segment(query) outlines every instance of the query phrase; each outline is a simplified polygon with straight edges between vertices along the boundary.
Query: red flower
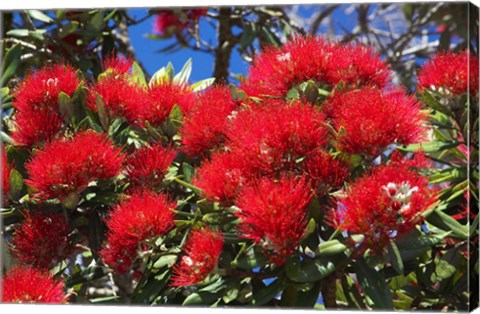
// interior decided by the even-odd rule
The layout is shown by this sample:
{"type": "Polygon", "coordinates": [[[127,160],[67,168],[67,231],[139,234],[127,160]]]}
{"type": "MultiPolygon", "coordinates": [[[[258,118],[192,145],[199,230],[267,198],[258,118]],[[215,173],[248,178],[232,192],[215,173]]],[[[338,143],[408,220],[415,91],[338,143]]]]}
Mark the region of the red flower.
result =
{"type": "Polygon", "coordinates": [[[357,180],[346,191],[346,198],[338,201],[339,211],[334,219],[337,226],[344,230],[357,234],[365,235],[365,243],[376,252],[380,251],[389,241],[411,231],[414,226],[422,221],[421,214],[430,208],[437,199],[436,191],[429,188],[427,178],[420,175],[414,167],[425,166],[425,162],[417,157],[414,161],[403,159],[400,154],[394,154],[389,164],[376,167],[371,173],[357,180]]]}
{"type": "Polygon", "coordinates": [[[130,73],[130,72],[132,68],[133,60],[129,58],[122,57],[111,54],[104,60],[103,65],[104,71],[109,72],[110,72],[115,75],[122,75],[130,73]]]}
{"type": "Polygon", "coordinates": [[[186,20],[181,21],[179,17],[174,11],[170,10],[162,10],[156,14],[154,24],[154,32],[160,35],[165,36],[170,36],[174,34],[182,31],[188,24],[186,20]]]}
{"type": "Polygon", "coordinates": [[[290,89],[304,82],[311,80],[321,85],[335,85],[341,83],[357,86],[366,85],[375,85],[381,87],[385,86],[390,74],[386,64],[371,49],[358,45],[349,44],[345,45],[329,42],[320,37],[301,37],[297,36],[280,48],[268,48],[255,58],[250,68],[247,80],[239,87],[246,91],[249,96],[256,96],[267,95],[285,97],[290,89]]]}
{"type": "Polygon", "coordinates": [[[184,250],[185,254],[178,263],[173,266],[173,272],[171,286],[189,286],[194,285],[204,280],[214,269],[217,263],[218,258],[222,252],[223,240],[221,233],[216,231],[213,231],[206,227],[206,228],[192,231],[187,242],[186,242],[184,250]]]}
{"type": "Polygon", "coordinates": [[[271,262],[280,265],[284,263],[286,257],[293,253],[303,236],[306,227],[307,219],[307,206],[312,196],[308,184],[306,184],[304,179],[296,180],[289,178],[283,177],[278,181],[273,181],[267,178],[262,179],[243,190],[238,197],[237,206],[241,209],[236,214],[242,221],[239,227],[239,231],[242,237],[253,240],[257,244],[261,246],[271,262]]]}
{"type": "Polygon", "coordinates": [[[193,106],[194,95],[190,90],[189,86],[182,84],[178,84],[171,82],[164,81],[156,84],[149,88],[146,92],[147,96],[145,109],[141,118],[142,122],[148,121],[151,125],[158,126],[162,124],[168,117],[175,105],[178,105],[185,116],[193,106]]]}
{"type": "Polygon", "coordinates": [[[7,153],[4,147],[2,145],[2,203],[4,204],[8,204],[8,195],[10,191],[10,183],[11,171],[13,170],[13,166],[9,163],[7,157],[7,153]]]}
{"type": "Polygon", "coordinates": [[[352,153],[361,153],[375,156],[391,144],[409,144],[421,141],[424,135],[425,129],[423,125],[425,121],[425,114],[421,113],[419,104],[414,97],[408,96],[401,90],[391,89],[385,92],[368,86],[360,89],[334,95],[325,105],[326,110],[333,119],[333,124],[338,131],[338,145],[340,150],[352,153]]]}
{"type": "Polygon", "coordinates": [[[112,142],[103,135],[90,131],[86,131],[75,135],[72,139],[64,139],[46,144],[44,149],[37,152],[25,166],[30,178],[26,182],[37,192],[36,196],[42,200],[57,198],[63,199],[73,193],[79,193],[86,188],[89,183],[101,179],[109,179],[118,175],[122,167],[122,162],[123,156],[118,148],[114,146],[112,142]]]}
{"type": "Polygon", "coordinates": [[[324,125],[324,117],[322,113],[308,104],[297,102],[288,103],[281,101],[271,101],[266,107],[253,107],[249,110],[242,111],[237,114],[232,124],[226,131],[228,138],[227,147],[244,158],[251,168],[263,175],[277,174],[283,171],[302,171],[303,158],[312,154],[316,154],[326,143],[328,139],[326,129],[324,125]]]}
{"type": "Polygon", "coordinates": [[[336,159],[326,151],[320,151],[316,154],[313,154],[305,159],[305,172],[311,181],[312,185],[317,191],[319,193],[326,193],[332,190],[336,190],[342,187],[348,176],[349,168],[348,164],[340,159],[336,159]]]}
{"type": "Polygon", "coordinates": [[[225,153],[212,154],[211,160],[205,160],[196,172],[196,178],[193,179],[193,184],[202,189],[206,198],[212,201],[216,201],[226,203],[230,203],[236,196],[249,179],[248,175],[252,172],[246,171],[245,160],[241,155],[225,152],[225,153]]]}
{"type": "Polygon", "coordinates": [[[228,118],[237,107],[237,103],[232,98],[229,88],[224,86],[214,86],[197,95],[194,106],[189,114],[185,116],[180,132],[182,139],[183,149],[189,156],[202,155],[210,150],[220,146],[224,141],[224,134],[225,128],[228,122],[228,118]]]}
{"type": "Polygon", "coordinates": [[[172,149],[162,147],[160,143],[155,145],[142,147],[127,158],[126,164],[127,175],[134,187],[153,187],[161,183],[171,163],[176,156],[176,152],[172,149]]]}
{"type": "Polygon", "coordinates": [[[146,98],[144,91],[142,88],[134,84],[126,78],[114,76],[107,76],[98,81],[90,90],[89,96],[87,100],[87,105],[90,110],[98,111],[97,104],[96,94],[100,95],[106,107],[110,114],[116,117],[124,117],[131,124],[137,123],[144,109],[146,98]]]}
{"type": "Polygon", "coordinates": [[[52,214],[40,213],[34,214],[24,213],[25,221],[17,228],[15,228],[15,233],[12,239],[12,249],[16,258],[25,263],[37,268],[44,269],[48,269],[66,259],[73,251],[73,247],[70,243],[69,230],[63,216],[59,214],[52,214]]]}
{"type": "Polygon", "coordinates": [[[17,112],[14,117],[14,128],[12,131],[12,137],[18,144],[29,147],[35,144],[41,146],[46,142],[53,140],[62,128],[64,120],[60,114],[55,110],[49,107],[41,107],[36,109],[17,112]]]}
{"type": "Polygon", "coordinates": [[[174,215],[171,210],[176,208],[176,203],[163,194],[156,194],[147,190],[142,190],[134,192],[128,199],[123,201],[114,208],[110,216],[105,222],[109,230],[107,234],[108,245],[102,250],[101,254],[107,264],[120,273],[125,273],[130,269],[137,254],[137,250],[142,247],[142,242],[164,234],[172,228],[174,215]]]}
{"type": "Polygon", "coordinates": [[[2,297],[0,301],[6,303],[48,303],[53,304],[66,303],[68,299],[64,291],[64,282],[55,279],[49,274],[33,268],[21,267],[14,267],[7,273],[2,281],[2,297]]]}
{"type": "Polygon", "coordinates": [[[421,68],[418,74],[418,85],[420,92],[424,89],[432,89],[441,93],[459,95],[469,91],[473,95],[477,95],[479,87],[479,58],[467,51],[457,53],[449,52],[442,52],[438,53],[421,68]]]}
{"type": "Polygon", "coordinates": [[[34,111],[39,108],[47,106],[58,109],[58,95],[62,92],[70,96],[72,96],[80,84],[80,80],[77,76],[76,72],[70,65],[51,65],[35,71],[26,76],[16,92],[13,103],[13,107],[19,111],[34,111]]]}
{"type": "Polygon", "coordinates": [[[155,17],[154,28],[154,32],[160,35],[165,36],[170,36],[176,33],[180,33],[182,31],[192,23],[196,22],[202,16],[206,15],[208,9],[192,9],[190,10],[162,10],[157,13],[155,17]]]}

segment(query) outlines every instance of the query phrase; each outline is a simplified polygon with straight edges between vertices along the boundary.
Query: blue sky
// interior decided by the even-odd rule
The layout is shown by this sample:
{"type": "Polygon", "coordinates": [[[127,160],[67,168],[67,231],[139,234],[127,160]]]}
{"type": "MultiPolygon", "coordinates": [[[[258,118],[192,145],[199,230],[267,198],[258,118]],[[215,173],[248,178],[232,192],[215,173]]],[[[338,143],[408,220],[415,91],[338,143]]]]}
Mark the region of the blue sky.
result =
{"type": "MultiPolygon", "coordinates": [[[[154,19],[150,18],[142,23],[129,28],[129,32],[132,44],[139,59],[140,59],[150,75],[170,61],[174,66],[175,70],[179,71],[188,59],[192,57],[193,67],[191,78],[193,82],[201,80],[212,76],[214,59],[213,55],[189,49],[184,49],[170,53],[158,53],[159,50],[173,43],[176,39],[157,40],[153,40],[146,37],[147,34],[152,34],[154,19]]],[[[355,12],[348,16],[343,13],[341,9],[337,9],[334,14],[335,23],[338,23],[338,29],[352,29],[356,24],[356,20],[355,12]]],[[[248,67],[248,63],[242,59],[237,49],[233,50],[230,67],[230,73],[247,75],[248,67]]],[[[215,31],[205,20],[205,18],[200,18],[200,35],[202,39],[208,42],[216,43],[215,31]]],[[[310,16],[313,12],[317,11],[321,5],[302,5],[299,12],[301,16],[310,16]]],[[[136,19],[143,17],[147,14],[147,9],[131,9],[127,12],[136,19]]]]}
{"type": "MultiPolygon", "coordinates": [[[[142,23],[129,28],[129,32],[132,44],[138,57],[146,68],[150,75],[160,68],[166,65],[169,61],[173,64],[176,71],[180,70],[185,62],[192,57],[193,68],[191,76],[191,80],[194,82],[211,77],[213,72],[213,64],[214,60],[213,55],[189,49],[183,49],[170,53],[158,53],[159,50],[173,43],[176,39],[157,40],[153,40],[146,37],[147,34],[152,34],[154,19],[150,18],[142,23]]],[[[248,63],[242,60],[237,50],[234,50],[232,55],[230,71],[236,74],[246,74],[248,67],[248,63]]],[[[200,35],[204,40],[216,43],[215,31],[204,19],[200,19],[200,35]]],[[[137,19],[146,15],[147,9],[132,9],[127,12],[137,19]]]]}

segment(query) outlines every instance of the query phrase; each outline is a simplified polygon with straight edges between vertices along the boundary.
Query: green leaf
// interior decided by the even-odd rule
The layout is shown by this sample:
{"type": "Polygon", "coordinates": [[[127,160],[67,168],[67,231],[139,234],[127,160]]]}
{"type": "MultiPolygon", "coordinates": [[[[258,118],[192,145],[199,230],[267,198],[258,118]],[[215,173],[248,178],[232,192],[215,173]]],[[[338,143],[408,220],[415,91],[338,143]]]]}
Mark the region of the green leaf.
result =
{"type": "Polygon", "coordinates": [[[267,261],[266,257],[262,254],[256,251],[252,251],[254,252],[250,252],[247,254],[243,254],[239,257],[238,257],[233,261],[232,262],[232,266],[243,269],[248,270],[259,267],[263,267],[266,263],[267,261]]]}
{"type": "Polygon", "coordinates": [[[323,256],[334,255],[339,253],[344,252],[347,250],[347,246],[342,243],[338,240],[334,239],[329,241],[324,242],[319,245],[317,250],[318,252],[318,256],[323,256]]]}
{"type": "Polygon", "coordinates": [[[5,86],[11,77],[15,75],[17,69],[21,62],[20,57],[21,59],[22,50],[21,45],[17,44],[6,50],[1,67],[2,76],[0,82],[0,86],[5,86]]]}
{"type": "Polygon", "coordinates": [[[169,268],[173,266],[177,260],[178,256],[175,254],[169,254],[159,257],[157,260],[153,265],[153,268],[158,269],[162,268],[166,266],[169,268]]]}
{"type": "Polygon", "coordinates": [[[147,283],[140,288],[135,290],[132,297],[132,302],[139,304],[151,304],[166,285],[170,279],[171,269],[167,268],[169,269],[154,275],[150,275],[147,283]]]}
{"type": "Polygon", "coordinates": [[[113,301],[117,300],[121,297],[114,295],[113,296],[103,297],[91,299],[87,300],[91,303],[96,304],[105,303],[109,303],[113,301]]]}
{"type": "Polygon", "coordinates": [[[247,22],[247,23],[243,28],[243,32],[239,42],[239,50],[244,52],[246,48],[251,45],[256,38],[257,34],[256,29],[256,25],[252,22],[247,22]]]}
{"type": "Polygon", "coordinates": [[[132,73],[134,81],[138,84],[143,87],[147,86],[147,84],[144,72],[143,71],[139,64],[137,62],[133,62],[132,67],[132,73]]]}
{"type": "Polygon", "coordinates": [[[162,83],[163,82],[171,81],[172,78],[169,71],[167,71],[167,67],[162,67],[157,71],[155,72],[149,82],[149,86],[151,86],[162,83]]]}
{"type": "Polygon", "coordinates": [[[27,29],[12,29],[14,30],[9,30],[6,34],[7,36],[20,37],[25,37],[29,36],[29,30],[27,29]]]}
{"type": "Polygon", "coordinates": [[[399,146],[398,149],[405,152],[415,152],[421,149],[426,153],[433,153],[457,147],[460,143],[458,142],[452,143],[448,143],[436,141],[431,141],[433,142],[428,142],[416,144],[412,144],[407,146],[399,146]]]}
{"type": "Polygon", "coordinates": [[[300,97],[300,95],[297,89],[295,88],[293,88],[289,90],[286,97],[288,99],[299,99],[300,97]]]}
{"type": "Polygon", "coordinates": [[[449,108],[448,108],[443,105],[438,101],[435,98],[431,91],[424,89],[423,95],[423,99],[425,102],[427,104],[433,109],[443,113],[451,117],[455,116],[454,115],[449,108]]]}
{"type": "Polygon", "coordinates": [[[321,281],[317,281],[319,282],[314,283],[313,287],[310,289],[306,291],[299,291],[297,292],[297,296],[295,304],[295,307],[310,308],[314,306],[317,302],[320,293],[321,285],[321,281]]]}
{"type": "Polygon", "coordinates": [[[271,283],[267,286],[259,288],[260,288],[259,291],[253,291],[253,295],[252,304],[257,306],[266,304],[276,296],[282,291],[283,287],[282,283],[280,279],[277,279],[271,283]]]}
{"type": "Polygon", "coordinates": [[[468,225],[463,225],[459,222],[447,214],[440,210],[436,209],[427,217],[427,221],[433,225],[445,231],[452,231],[451,236],[455,237],[459,239],[464,240],[468,239],[468,225]]]}
{"type": "Polygon", "coordinates": [[[16,169],[12,169],[11,173],[10,174],[10,194],[12,199],[17,200],[21,197],[22,189],[23,189],[24,181],[22,176],[16,169]]]}
{"type": "Polygon", "coordinates": [[[109,269],[105,267],[97,266],[91,266],[73,275],[66,280],[65,285],[68,287],[72,287],[78,284],[83,283],[89,282],[103,277],[109,274],[109,269]]]}
{"type": "Polygon", "coordinates": [[[423,235],[415,229],[413,232],[400,238],[396,243],[403,261],[404,262],[411,260],[419,256],[424,253],[430,249],[435,245],[441,243],[446,236],[450,235],[451,232],[447,232],[439,234],[423,235]]]}
{"type": "Polygon", "coordinates": [[[104,130],[108,130],[109,128],[109,115],[103,99],[100,94],[96,93],[95,94],[96,102],[96,106],[99,117],[100,122],[104,130]]]}
{"type": "Polygon", "coordinates": [[[176,104],[175,104],[171,111],[169,115],[169,119],[173,121],[181,121],[183,117],[183,113],[180,107],[176,104]]]}
{"type": "Polygon", "coordinates": [[[261,29],[262,34],[266,37],[268,43],[276,47],[278,47],[282,44],[279,38],[266,26],[262,26],[261,29]]]}
{"type": "Polygon", "coordinates": [[[390,242],[388,246],[388,250],[390,261],[392,265],[392,266],[398,274],[403,275],[404,273],[404,268],[403,261],[398,248],[393,240],[390,240],[390,242]]]}
{"type": "Polygon", "coordinates": [[[286,273],[288,278],[294,281],[298,278],[300,271],[301,261],[299,256],[296,255],[292,255],[287,257],[286,261],[285,266],[286,273]]]}
{"type": "Polygon", "coordinates": [[[105,25],[104,16],[104,12],[103,10],[99,10],[98,12],[94,14],[94,15],[91,19],[89,25],[91,27],[93,31],[99,32],[103,29],[105,25]]]}
{"type": "Polygon", "coordinates": [[[187,182],[191,182],[191,181],[195,174],[195,168],[191,165],[185,162],[183,162],[182,165],[182,169],[184,177],[187,182]]]}
{"type": "Polygon", "coordinates": [[[187,84],[191,74],[192,70],[192,60],[193,59],[189,58],[181,70],[173,79],[174,83],[183,84],[187,84]]]}
{"type": "Polygon", "coordinates": [[[205,89],[210,86],[215,82],[215,78],[208,78],[203,80],[202,80],[195,83],[191,85],[191,90],[194,91],[200,91],[205,89]]]}
{"type": "Polygon", "coordinates": [[[322,258],[318,258],[313,261],[307,260],[302,262],[300,265],[298,274],[295,279],[296,282],[314,282],[322,279],[326,277],[332,273],[335,269],[335,265],[333,260],[329,260],[322,258]]]}
{"type": "Polygon", "coordinates": [[[387,284],[383,273],[369,267],[364,260],[357,260],[355,267],[358,280],[366,297],[368,298],[371,304],[372,308],[376,309],[389,310],[393,309],[393,294],[390,288],[387,284]]]}
{"type": "Polygon", "coordinates": [[[26,12],[31,18],[47,23],[51,23],[55,21],[50,17],[44,13],[38,10],[26,10],[26,12]]]}

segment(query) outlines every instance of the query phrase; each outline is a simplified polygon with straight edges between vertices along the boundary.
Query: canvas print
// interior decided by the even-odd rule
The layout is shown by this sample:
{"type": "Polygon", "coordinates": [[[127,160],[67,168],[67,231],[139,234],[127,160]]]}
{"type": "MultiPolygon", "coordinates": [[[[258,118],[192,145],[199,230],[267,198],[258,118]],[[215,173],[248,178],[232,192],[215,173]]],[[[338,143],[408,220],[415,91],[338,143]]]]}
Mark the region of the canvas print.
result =
{"type": "Polygon", "coordinates": [[[478,305],[478,173],[479,9],[471,3],[344,3],[241,6],[65,9],[2,11],[0,92],[2,101],[1,303],[26,303],[216,307],[331,310],[363,310],[467,312],[478,305]]]}

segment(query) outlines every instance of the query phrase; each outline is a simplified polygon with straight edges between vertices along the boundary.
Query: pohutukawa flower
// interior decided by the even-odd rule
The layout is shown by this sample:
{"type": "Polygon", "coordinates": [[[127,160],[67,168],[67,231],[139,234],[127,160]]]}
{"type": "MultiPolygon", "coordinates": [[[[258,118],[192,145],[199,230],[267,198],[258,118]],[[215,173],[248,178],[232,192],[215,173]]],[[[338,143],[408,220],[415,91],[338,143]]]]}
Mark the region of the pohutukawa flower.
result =
{"type": "Polygon", "coordinates": [[[264,178],[243,189],[238,198],[236,205],[241,209],[235,214],[241,219],[241,223],[238,228],[241,236],[251,240],[260,245],[264,252],[269,258],[270,262],[280,265],[284,263],[286,257],[292,254],[295,249],[304,235],[307,222],[307,206],[313,195],[309,186],[304,179],[296,179],[283,177],[278,181],[274,181],[268,178],[264,178]]]}
{"type": "Polygon", "coordinates": [[[421,155],[415,160],[402,159],[401,154],[394,154],[389,164],[376,167],[371,173],[355,181],[347,190],[345,198],[339,200],[339,210],[335,219],[336,226],[345,231],[365,235],[365,244],[375,252],[379,251],[391,240],[410,232],[414,226],[422,221],[421,214],[430,208],[437,199],[437,192],[428,186],[428,178],[421,176],[415,168],[419,166],[425,166],[425,163],[421,162],[421,155]]]}
{"type": "Polygon", "coordinates": [[[383,91],[370,87],[365,87],[360,89],[334,95],[325,104],[326,112],[332,117],[333,125],[338,131],[338,148],[344,152],[364,154],[375,156],[391,144],[409,144],[422,141],[426,131],[424,126],[426,115],[422,112],[419,104],[414,97],[406,95],[404,91],[395,89],[383,91]]]}
{"type": "Polygon", "coordinates": [[[317,193],[326,193],[332,190],[336,190],[343,186],[343,184],[348,176],[349,168],[348,164],[340,159],[336,159],[326,151],[320,151],[316,154],[313,154],[305,159],[305,172],[311,183],[313,188],[317,189],[317,193]]]}
{"type": "Polygon", "coordinates": [[[133,61],[132,59],[120,56],[116,56],[112,54],[112,55],[109,56],[104,60],[103,65],[104,71],[109,72],[115,75],[120,75],[129,74],[132,68],[133,61]]]}
{"type": "Polygon", "coordinates": [[[12,131],[11,136],[18,144],[29,147],[35,144],[41,146],[46,142],[53,140],[58,135],[62,128],[64,120],[58,112],[50,107],[42,107],[32,110],[26,110],[17,112],[14,117],[14,128],[12,131]]]}
{"type": "Polygon", "coordinates": [[[247,169],[245,158],[240,154],[224,152],[222,153],[213,154],[210,160],[205,160],[197,170],[193,183],[195,185],[202,189],[206,198],[212,201],[216,201],[226,203],[231,203],[238,193],[248,181],[253,173],[247,169]]]}
{"type": "Polygon", "coordinates": [[[45,303],[54,304],[67,303],[68,299],[64,291],[64,283],[61,281],[53,278],[50,274],[34,268],[24,267],[20,267],[16,266],[6,273],[2,281],[1,297],[0,301],[6,303],[45,303]]]}
{"type": "Polygon", "coordinates": [[[92,131],[87,131],[76,134],[72,139],[63,139],[46,144],[43,150],[38,151],[25,166],[30,179],[24,181],[31,186],[36,192],[35,196],[42,200],[57,198],[61,200],[69,196],[73,193],[77,194],[81,192],[93,181],[110,179],[118,175],[122,168],[123,157],[120,148],[115,147],[112,141],[106,138],[106,136],[92,131]]]}
{"type": "Polygon", "coordinates": [[[134,124],[138,122],[144,109],[146,98],[144,91],[142,88],[134,84],[128,79],[124,77],[111,76],[107,76],[98,81],[90,90],[89,96],[87,100],[87,104],[88,108],[94,111],[98,111],[96,94],[100,95],[106,108],[111,116],[120,117],[124,117],[130,124],[134,124]]]}
{"type": "Polygon", "coordinates": [[[146,190],[137,190],[127,199],[118,204],[113,210],[106,222],[108,228],[107,239],[107,244],[101,253],[106,263],[119,273],[125,273],[130,269],[134,261],[138,251],[144,244],[143,242],[165,234],[174,226],[173,222],[174,216],[172,210],[176,208],[176,202],[170,199],[165,194],[155,194],[154,192],[146,190]]]}
{"type": "Polygon", "coordinates": [[[189,236],[184,248],[185,255],[181,257],[179,262],[173,266],[173,272],[171,286],[189,286],[194,285],[204,280],[215,268],[219,257],[222,251],[223,244],[224,242],[221,233],[206,227],[202,229],[193,230],[189,236]]]}
{"type": "Polygon", "coordinates": [[[2,146],[2,203],[4,204],[8,204],[8,200],[10,189],[10,185],[11,171],[13,170],[13,166],[8,161],[7,157],[7,153],[5,149],[6,148],[2,146]]]}
{"type": "Polygon", "coordinates": [[[190,111],[194,104],[194,95],[186,84],[178,84],[168,81],[164,81],[153,85],[146,92],[147,95],[145,109],[141,118],[142,122],[148,121],[151,125],[158,126],[162,124],[168,117],[175,105],[178,105],[184,115],[190,111]]]}
{"type": "Polygon", "coordinates": [[[127,158],[126,163],[127,176],[134,187],[147,187],[151,188],[161,183],[170,165],[176,156],[177,153],[171,148],[165,148],[160,144],[154,144],[156,145],[142,147],[127,158]]]}
{"type": "Polygon", "coordinates": [[[42,213],[30,214],[26,212],[24,215],[25,219],[22,224],[15,229],[15,233],[12,239],[12,249],[16,258],[24,263],[40,269],[48,269],[62,261],[72,254],[74,247],[70,242],[69,229],[63,216],[59,214],[52,214],[42,213]]]}
{"type": "Polygon", "coordinates": [[[232,98],[229,88],[224,86],[211,87],[197,95],[195,99],[195,103],[190,113],[185,116],[180,132],[182,139],[182,150],[191,156],[207,154],[210,150],[218,147],[222,145],[224,141],[224,136],[225,128],[233,111],[237,108],[237,104],[232,98]]]}
{"type": "Polygon", "coordinates": [[[35,110],[41,107],[50,107],[54,109],[58,109],[58,95],[62,92],[71,97],[81,83],[75,70],[70,65],[55,65],[47,66],[39,70],[34,71],[26,76],[24,80],[20,85],[14,96],[13,107],[19,111],[30,111],[35,110]]]}
{"type": "Polygon", "coordinates": [[[479,58],[467,51],[457,53],[449,52],[441,52],[436,54],[434,58],[428,61],[420,70],[418,74],[418,87],[421,92],[424,89],[430,89],[445,95],[460,95],[469,91],[473,95],[477,95],[479,87],[479,58]]]}
{"type": "Polygon", "coordinates": [[[324,125],[324,115],[317,109],[308,104],[297,102],[288,103],[281,101],[271,101],[268,105],[261,107],[252,107],[251,109],[242,111],[237,114],[232,124],[226,131],[228,139],[226,146],[242,155],[250,165],[252,169],[257,169],[261,175],[277,174],[286,171],[295,171],[299,169],[302,173],[302,160],[307,156],[314,154],[328,142],[327,131],[324,125]]]}
{"type": "Polygon", "coordinates": [[[344,45],[327,41],[320,37],[303,37],[297,36],[280,48],[268,48],[256,57],[251,65],[247,79],[240,87],[250,96],[260,96],[265,95],[285,97],[290,89],[304,82],[311,80],[321,85],[335,85],[341,82],[347,85],[361,86],[366,85],[374,85],[381,88],[385,86],[390,75],[386,62],[381,61],[379,56],[370,49],[359,45],[344,45]]]}
{"type": "Polygon", "coordinates": [[[182,9],[184,10],[162,10],[156,14],[154,24],[154,32],[160,35],[165,36],[170,36],[176,33],[180,33],[187,27],[193,23],[196,23],[200,17],[206,15],[208,9],[194,9],[188,10],[182,9]]]}

